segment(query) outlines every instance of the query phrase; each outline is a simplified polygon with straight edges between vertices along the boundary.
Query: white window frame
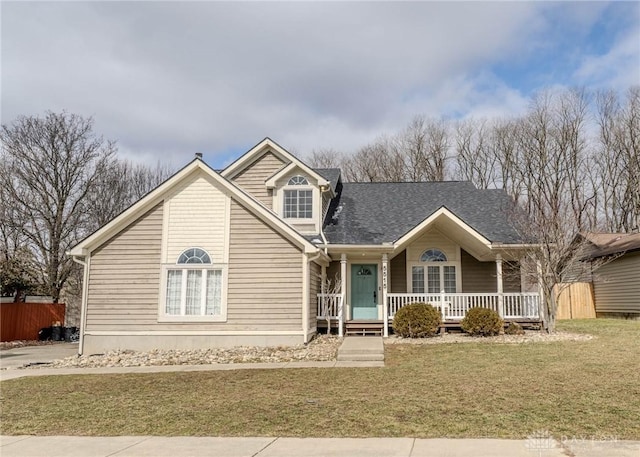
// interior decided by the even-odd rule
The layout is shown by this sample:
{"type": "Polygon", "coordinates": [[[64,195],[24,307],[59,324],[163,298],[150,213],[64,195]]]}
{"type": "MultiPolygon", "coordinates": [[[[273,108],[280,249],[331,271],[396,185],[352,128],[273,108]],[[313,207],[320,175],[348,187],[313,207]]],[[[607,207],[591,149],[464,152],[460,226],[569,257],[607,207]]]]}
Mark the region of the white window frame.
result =
{"type": "MultiPolygon", "coordinates": [[[[459,293],[461,290],[461,265],[459,261],[431,261],[429,262],[416,261],[407,263],[407,283],[409,287],[408,293],[414,293],[413,280],[413,267],[422,267],[424,272],[424,294],[433,294],[436,292],[428,292],[428,267],[439,267],[440,275],[440,284],[438,293],[444,293],[444,267],[447,266],[452,266],[455,268],[456,282],[456,288],[455,292],[445,292],[446,293],[459,293]]],[[[441,252],[446,256],[446,254],[444,250],[437,248],[428,248],[421,252],[419,257],[420,259],[425,251],[432,250],[437,250],[441,252]]]]}
{"type": "MultiPolygon", "coordinates": [[[[317,199],[316,192],[313,186],[309,184],[309,178],[303,175],[294,175],[287,179],[287,184],[281,188],[282,197],[281,198],[281,214],[284,219],[297,223],[315,223],[315,217],[317,209],[316,204],[317,199]],[[309,191],[311,194],[311,217],[297,217],[285,216],[287,193],[291,191],[309,191]],[[308,184],[288,184],[295,178],[302,178],[306,180],[308,184]]],[[[299,205],[297,209],[299,211],[299,205]]],[[[299,195],[297,197],[299,200],[299,195]]]]}
{"type": "Polygon", "coordinates": [[[162,277],[161,284],[161,291],[158,312],[158,322],[226,322],[227,318],[227,264],[202,264],[198,263],[188,264],[175,264],[166,264],[162,265],[161,273],[162,277]],[[191,270],[201,270],[203,275],[202,286],[202,301],[201,308],[204,312],[206,302],[207,272],[217,270],[221,272],[221,288],[220,311],[220,315],[186,315],[186,291],[187,271],[191,270]],[[180,309],[181,313],[177,315],[166,313],[166,307],[168,275],[170,270],[178,270],[182,271],[182,279],[180,309]]]}

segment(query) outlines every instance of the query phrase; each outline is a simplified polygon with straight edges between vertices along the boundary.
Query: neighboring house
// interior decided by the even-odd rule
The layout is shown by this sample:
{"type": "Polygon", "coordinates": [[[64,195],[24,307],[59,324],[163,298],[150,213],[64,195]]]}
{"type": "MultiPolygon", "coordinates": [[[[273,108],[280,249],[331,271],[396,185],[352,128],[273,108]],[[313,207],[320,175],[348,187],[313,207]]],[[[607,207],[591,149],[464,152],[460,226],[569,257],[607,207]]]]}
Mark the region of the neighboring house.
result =
{"type": "MultiPolygon", "coordinates": [[[[640,319],[640,233],[585,233],[580,235],[590,243],[589,256],[591,260],[610,257],[612,260],[601,265],[594,270],[592,279],[595,302],[596,317],[623,317],[635,319],[640,319]]],[[[595,266],[599,262],[593,262],[595,266]]]]}
{"type": "Polygon", "coordinates": [[[81,353],[95,353],[110,349],[197,348],[214,346],[294,344],[308,342],[326,321],[348,332],[380,331],[386,335],[395,312],[405,304],[419,301],[433,303],[449,323],[459,321],[471,306],[492,307],[506,318],[527,322],[539,322],[539,294],[522,290],[518,262],[525,247],[507,219],[512,202],[502,190],[479,190],[467,182],[385,183],[343,184],[339,169],[313,169],[267,138],[219,173],[198,158],[69,252],[76,261],[85,265],[81,326],[81,353]],[[338,290],[325,290],[328,279],[339,284],[338,290]]]}

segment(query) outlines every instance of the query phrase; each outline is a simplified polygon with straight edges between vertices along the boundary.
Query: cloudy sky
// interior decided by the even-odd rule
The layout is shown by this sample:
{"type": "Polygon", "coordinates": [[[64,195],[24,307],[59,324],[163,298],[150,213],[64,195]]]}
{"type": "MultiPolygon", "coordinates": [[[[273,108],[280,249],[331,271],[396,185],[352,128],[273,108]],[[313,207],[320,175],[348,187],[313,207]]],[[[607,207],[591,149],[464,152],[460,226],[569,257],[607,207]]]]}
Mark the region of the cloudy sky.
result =
{"type": "Polygon", "coordinates": [[[513,115],[524,111],[531,95],[542,88],[572,86],[623,90],[640,82],[640,2],[126,2],[4,2],[0,2],[1,28],[1,123],[9,123],[18,116],[64,110],[95,118],[95,131],[118,141],[121,157],[152,163],[164,160],[181,167],[199,150],[214,168],[224,165],[267,136],[302,156],[322,147],[351,152],[382,134],[399,130],[416,114],[452,118],[513,115]]]}

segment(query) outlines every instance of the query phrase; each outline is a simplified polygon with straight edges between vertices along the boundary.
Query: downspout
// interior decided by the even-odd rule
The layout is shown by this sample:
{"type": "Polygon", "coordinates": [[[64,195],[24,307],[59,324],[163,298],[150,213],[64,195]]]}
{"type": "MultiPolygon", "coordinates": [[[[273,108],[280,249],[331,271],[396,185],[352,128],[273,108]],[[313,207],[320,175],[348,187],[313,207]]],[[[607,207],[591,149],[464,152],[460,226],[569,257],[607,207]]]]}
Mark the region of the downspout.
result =
{"type": "Polygon", "coordinates": [[[320,209],[321,219],[319,223],[319,229],[320,235],[324,245],[324,253],[328,255],[327,240],[324,234],[323,229],[324,221],[326,214],[322,212],[323,200],[323,194],[328,192],[329,188],[324,186],[320,186],[320,193],[321,191],[320,200],[320,209]]]}
{"type": "Polygon", "coordinates": [[[311,299],[310,294],[310,263],[321,257],[323,251],[319,250],[313,257],[309,257],[307,254],[303,254],[303,277],[304,282],[303,293],[303,308],[302,312],[303,326],[303,340],[304,344],[308,343],[309,329],[309,315],[311,299]]]}
{"type": "Polygon", "coordinates": [[[88,290],[88,280],[89,272],[88,263],[82,260],[77,256],[72,256],[72,260],[77,263],[83,266],[83,284],[82,288],[81,311],[78,354],[80,357],[83,353],[84,341],[84,336],[86,324],[86,309],[88,290]]]}

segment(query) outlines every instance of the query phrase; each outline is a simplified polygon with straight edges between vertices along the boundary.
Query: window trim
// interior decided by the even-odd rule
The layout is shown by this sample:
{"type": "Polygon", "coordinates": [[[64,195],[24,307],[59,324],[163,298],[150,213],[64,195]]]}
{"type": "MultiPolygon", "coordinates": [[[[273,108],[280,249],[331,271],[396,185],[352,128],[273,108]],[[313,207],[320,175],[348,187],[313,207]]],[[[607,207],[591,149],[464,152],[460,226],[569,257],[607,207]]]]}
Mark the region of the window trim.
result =
{"type": "Polygon", "coordinates": [[[414,293],[413,280],[413,271],[414,267],[422,267],[424,272],[424,284],[425,294],[435,294],[428,292],[428,267],[439,267],[440,285],[437,295],[443,293],[445,285],[445,276],[444,267],[454,267],[456,278],[455,292],[444,292],[445,293],[460,293],[462,289],[462,281],[461,262],[450,259],[445,250],[432,246],[422,250],[415,261],[407,261],[407,288],[409,293],[414,293]],[[448,261],[439,260],[431,261],[420,261],[428,251],[436,251],[442,254],[448,261]]]}
{"type": "Polygon", "coordinates": [[[440,273],[440,290],[436,293],[439,294],[444,290],[444,267],[451,266],[455,268],[456,280],[456,292],[444,292],[447,293],[459,293],[461,290],[461,271],[459,262],[451,261],[447,262],[439,261],[433,262],[412,262],[408,263],[407,273],[409,288],[409,293],[420,293],[418,292],[413,292],[413,267],[420,267],[424,268],[424,280],[425,294],[436,294],[428,292],[428,280],[427,267],[439,267],[440,273]]]}
{"type": "Polygon", "coordinates": [[[299,221],[313,220],[314,207],[313,202],[314,202],[313,195],[313,189],[305,187],[297,188],[301,186],[295,186],[295,188],[283,188],[283,203],[282,214],[284,219],[299,221]],[[300,199],[299,192],[311,192],[311,217],[301,217],[287,216],[285,215],[287,203],[286,201],[288,192],[296,192],[296,210],[299,215],[300,209],[300,199]]]}
{"type": "MultiPolygon", "coordinates": [[[[163,264],[161,270],[161,290],[158,308],[158,323],[203,322],[227,322],[227,291],[228,287],[227,278],[227,265],[214,263],[206,264],[163,264]],[[183,289],[181,299],[181,315],[166,314],[167,285],[169,270],[181,270],[184,272],[188,270],[199,270],[203,271],[203,276],[208,271],[216,270],[221,271],[221,288],[220,311],[220,315],[190,315],[182,314],[185,310],[186,302],[184,299],[186,292],[184,287],[187,275],[183,273],[182,278],[183,289]]],[[[204,294],[203,297],[206,297],[206,281],[204,281],[202,286],[204,294]]]]}
{"type": "Polygon", "coordinates": [[[291,177],[288,179],[286,186],[309,186],[309,182],[308,178],[302,175],[295,175],[291,177]],[[303,181],[305,182],[291,182],[295,180],[303,181]]]}
{"type": "Polygon", "coordinates": [[[311,224],[316,222],[317,202],[317,198],[316,191],[310,180],[307,176],[300,174],[296,174],[288,178],[285,185],[280,188],[281,197],[279,198],[281,207],[280,213],[283,220],[298,224],[311,224]],[[298,205],[296,209],[299,213],[299,191],[309,191],[311,195],[311,217],[293,217],[285,215],[286,209],[286,203],[287,193],[291,191],[296,191],[298,205]],[[300,178],[306,181],[306,184],[301,183],[297,184],[292,184],[291,181],[297,178],[300,178]]]}

